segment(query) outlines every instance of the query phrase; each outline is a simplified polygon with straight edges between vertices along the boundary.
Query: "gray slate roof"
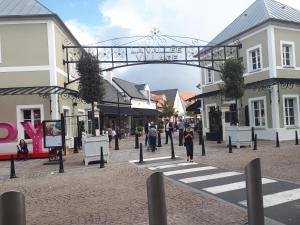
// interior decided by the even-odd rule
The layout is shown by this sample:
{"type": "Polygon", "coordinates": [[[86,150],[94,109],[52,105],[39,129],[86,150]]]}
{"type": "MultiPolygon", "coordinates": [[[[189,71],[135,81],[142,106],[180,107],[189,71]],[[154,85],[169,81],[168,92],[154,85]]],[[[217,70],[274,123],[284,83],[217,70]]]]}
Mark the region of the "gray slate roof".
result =
{"type": "MultiPolygon", "coordinates": [[[[105,94],[103,98],[104,103],[107,102],[114,103],[118,103],[118,92],[116,88],[106,80],[103,79],[105,91],[105,94]]],[[[126,103],[130,104],[130,103],[125,101],[123,97],[119,96],[119,103],[126,103]]]]}
{"type": "Polygon", "coordinates": [[[52,12],[46,7],[37,1],[35,0],[0,0],[0,17],[15,16],[24,16],[45,15],[50,15],[55,14],[52,12]]]}
{"type": "Polygon", "coordinates": [[[133,83],[119,78],[115,78],[114,76],[113,80],[120,88],[132,98],[144,99],[147,100],[147,97],[142,94],[137,87],[140,84],[133,83]]]}
{"type": "Polygon", "coordinates": [[[152,91],[153,94],[163,95],[164,94],[169,101],[173,104],[174,104],[174,103],[178,89],[165,89],[167,90],[162,90],[152,91]]]}
{"type": "Polygon", "coordinates": [[[220,33],[209,43],[212,45],[221,44],[238,35],[267,21],[272,20],[291,22],[300,24],[300,11],[288,6],[273,0],[257,0],[249,7],[238,17],[220,33]]]}

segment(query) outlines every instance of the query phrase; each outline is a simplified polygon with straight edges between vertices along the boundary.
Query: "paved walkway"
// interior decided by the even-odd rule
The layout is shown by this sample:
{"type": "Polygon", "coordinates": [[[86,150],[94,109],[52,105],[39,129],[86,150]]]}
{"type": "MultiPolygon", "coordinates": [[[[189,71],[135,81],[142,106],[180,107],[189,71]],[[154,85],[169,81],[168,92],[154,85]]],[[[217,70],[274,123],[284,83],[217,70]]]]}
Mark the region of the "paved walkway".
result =
{"type": "MultiPolygon", "coordinates": [[[[58,174],[58,165],[43,165],[48,159],[41,159],[16,162],[16,173],[19,179],[8,180],[10,161],[0,161],[0,193],[10,190],[18,190],[24,193],[26,197],[27,225],[44,224],[54,225],[65,224],[85,224],[89,225],[102,224],[127,225],[131,224],[144,225],[148,224],[148,218],[146,192],[146,180],[153,171],[133,165],[127,161],[139,159],[139,151],[134,148],[134,138],[128,138],[120,141],[120,151],[111,150],[109,160],[104,169],[100,169],[98,164],[91,164],[86,167],[82,161],[82,151],[78,154],[69,153],[65,158],[65,174],[58,174]]],[[[275,142],[258,142],[258,151],[253,151],[249,148],[233,149],[233,153],[229,154],[224,144],[206,143],[207,156],[201,157],[201,147],[195,143],[195,162],[211,166],[232,170],[243,173],[244,167],[252,158],[260,157],[262,161],[262,172],[263,176],[300,183],[299,165],[300,147],[295,145],[291,142],[281,143],[281,148],[275,148],[275,142]]],[[[217,199],[202,192],[198,191],[167,178],[165,183],[168,214],[168,221],[170,225],[197,225],[202,224],[215,225],[219,224],[231,225],[244,224],[246,220],[246,211],[241,208],[217,199]]],[[[171,154],[170,145],[158,149],[155,153],[149,152],[144,149],[144,158],[167,156],[171,154]]],[[[185,158],[185,149],[176,145],[179,143],[175,137],[174,142],[176,155],[185,158]]]]}

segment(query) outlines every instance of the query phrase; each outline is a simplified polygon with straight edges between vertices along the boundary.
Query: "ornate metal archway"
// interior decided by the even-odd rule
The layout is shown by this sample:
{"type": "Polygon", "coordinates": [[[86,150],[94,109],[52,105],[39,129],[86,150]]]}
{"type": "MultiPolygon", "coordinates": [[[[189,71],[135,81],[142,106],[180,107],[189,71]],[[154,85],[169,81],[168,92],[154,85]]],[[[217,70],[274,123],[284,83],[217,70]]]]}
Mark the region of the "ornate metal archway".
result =
{"type": "Polygon", "coordinates": [[[88,51],[93,53],[97,58],[101,68],[101,72],[108,71],[119,68],[147,64],[172,64],[190,66],[209,69],[220,72],[219,67],[228,57],[239,58],[239,48],[242,48],[240,43],[229,45],[214,45],[212,42],[205,45],[198,44],[203,41],[199,39],[187,37],[164,35],[155,27],[148,36],[139,36],[118,38],[107,40],[113,42],[113,44],[105,45],[106,41],[89,46],[77,46],[63,45],[63,49],[65,50],[65,58],[63,61],[67,68],[68,77],[68,81],[65,86],[79,80],[79,78],[74,78],[71,82],[70,73],[74,70],[74,66],[78,62],[82,51],[88,51]],[[118,41],[130,39],[132,41],[128,41],[125,43],[121,43],[118,41]],[[192,41],[188,44],[186,40],[192,41]]]}

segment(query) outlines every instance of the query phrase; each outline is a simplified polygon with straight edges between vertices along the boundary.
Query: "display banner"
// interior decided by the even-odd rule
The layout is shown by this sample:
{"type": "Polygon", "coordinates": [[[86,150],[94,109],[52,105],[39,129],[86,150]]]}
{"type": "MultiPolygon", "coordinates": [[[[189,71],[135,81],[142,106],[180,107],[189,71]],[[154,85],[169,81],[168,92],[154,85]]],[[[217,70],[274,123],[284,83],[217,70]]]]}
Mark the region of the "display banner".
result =
{"type": "Polygon", "coordinates": [[[61,121],[62,120],[46,120],[44,121],[43,122],[44,143],[44,147],[46,148],[63,147],[62,127],[61,121]]]}

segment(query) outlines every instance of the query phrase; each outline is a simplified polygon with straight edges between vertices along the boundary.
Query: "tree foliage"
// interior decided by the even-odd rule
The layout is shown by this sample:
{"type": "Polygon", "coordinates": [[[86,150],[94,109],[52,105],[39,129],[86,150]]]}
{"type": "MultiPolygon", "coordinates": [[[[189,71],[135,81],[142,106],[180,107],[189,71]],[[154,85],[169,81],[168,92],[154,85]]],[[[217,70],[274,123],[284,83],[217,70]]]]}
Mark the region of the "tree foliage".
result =
{"type": "Polygon", "coordinates": [[[91,104],[92,106],[92,132],[95,137],[96,134],[95,130],[94,109],[94,102],[98,102],[102,100],[105,93],[104,84],[103,80],[100,73],[100,70],[98,62],[97,57],[95,56],[90,52],[84,52],[86,51],[82,52],[81,56],[77,65],[77,70],[79,74],[80,77],[79,82],[79,93],[82,99],[91,104]]]}
{"type": "Polygon", "coordinates": [[[175,111],[172,104],[169,99],[168,99],[164,101],[162,105],[162,115],[165,117],[169,117],[173,116],[175,111]]]}
{"type": "Polygon", "coordinates": [[[233,125],[238,123],[238,105],[237,100],[243,96],[245,91],[245,86],[243,74],[244,68],[240,60],[231,58],[231,59],[226,60],[224,64],[221,67],[221,79],[222,79],[224,83],[225,84],[221,86],[221,90],[224,94],[226,98],[234,99],[235,100],[236,108],[236,112],[235,116],[234,121],[232,121],[233,125]]]}
{"type": "Polygon", "coordinates": [[[243,74],[244,68],[240,60],[235,59],[231,58],[231,59],[226,60],[224,64],[221,67],[221,79],[223,80],[224,84],[222,88],[226,98],[236,99],[240,98],[244,95],[245,89],[244,79],[243,74]]]}
{"type": "Polygon", "coordinates": [[[92,104],[90,103],[101,101],[104,95],[105,91],[103,86],[103,82],[102,78],[100,74],[100,70],[96,55],[95,57],[91,52],[82,52],[81,56],[77,65],[77,70],[80,76],[79,85],[79,91],[81,98],[85,100],[86,102],[92,104]]]}

